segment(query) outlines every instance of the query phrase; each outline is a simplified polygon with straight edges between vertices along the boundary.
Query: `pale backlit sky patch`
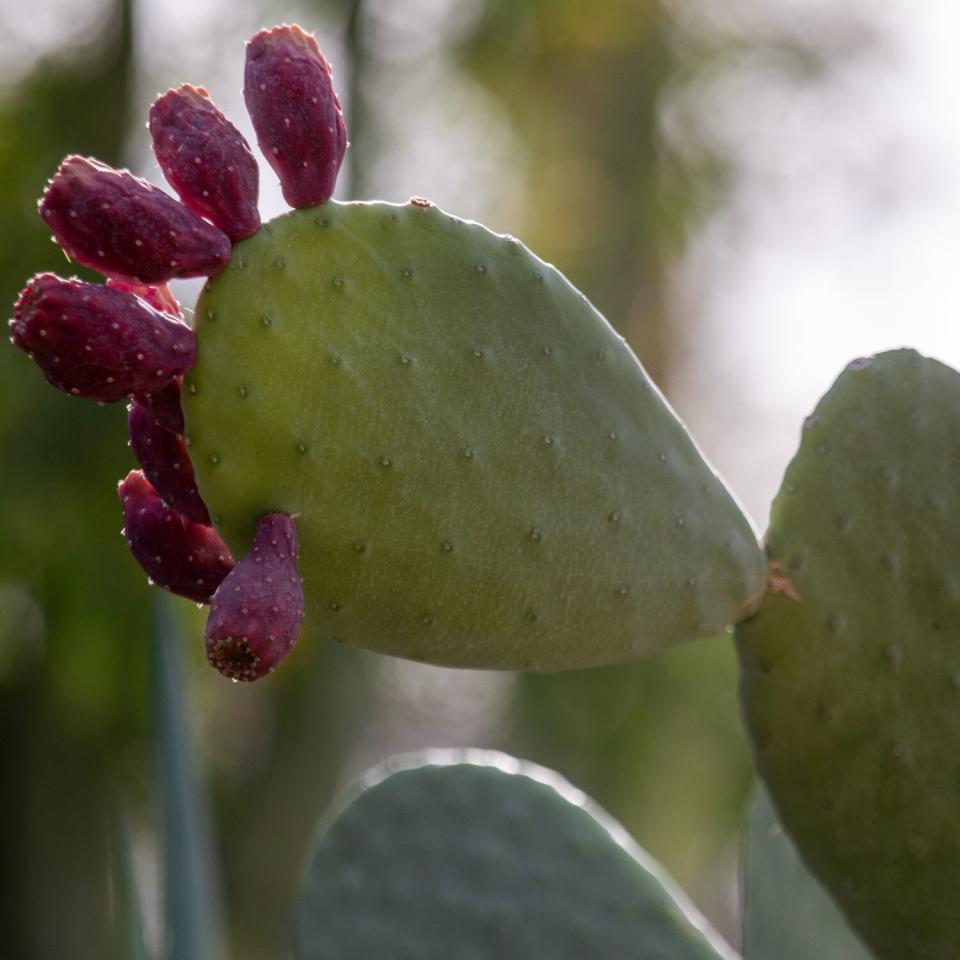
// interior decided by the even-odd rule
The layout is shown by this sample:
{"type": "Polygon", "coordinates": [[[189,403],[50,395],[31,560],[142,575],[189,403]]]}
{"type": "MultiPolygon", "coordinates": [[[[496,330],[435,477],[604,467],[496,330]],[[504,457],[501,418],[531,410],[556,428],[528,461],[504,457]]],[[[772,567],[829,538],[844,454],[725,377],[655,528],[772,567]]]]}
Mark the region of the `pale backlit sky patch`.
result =
{"type": "MultiPolygon", "coordinates": [[[[761,527],[785,466],[796,448],[802,418],[852,357],[907,345],[960,367],[960,58],[957,54],[960,8],[950,0],[913,4],[906,0],[861,0],[843,5],[816,3],[821,15],[836,7],[838,24],[858,15],[873,35],[865,50],[837,63],[820,81],[798,83],[774,72],[767,61],[748,60],[710,89],[701,118],[740,173],[731,200],[703,230],[675,278],[674,291],[689,347],[671,398],[761,527]]],[[[783,18],[802,15],[796,0],[767,0],[767,8],[783,18]]]]}

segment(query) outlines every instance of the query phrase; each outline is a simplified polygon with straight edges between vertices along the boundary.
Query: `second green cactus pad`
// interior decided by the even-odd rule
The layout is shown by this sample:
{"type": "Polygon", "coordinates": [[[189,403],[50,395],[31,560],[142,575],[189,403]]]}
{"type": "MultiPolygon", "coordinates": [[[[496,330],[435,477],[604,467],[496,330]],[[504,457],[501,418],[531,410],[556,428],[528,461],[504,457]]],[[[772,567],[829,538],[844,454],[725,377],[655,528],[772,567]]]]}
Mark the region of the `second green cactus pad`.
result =
{"type": "Polygon", "coordinates": [[[443,665],[559,670],[644,656],[679,641],[714,634],[748,610],[763,588],[764,562],[749,524],[619,335],[565,278],[515,240],[453,217],[422,201],[405,205],[332,203],[282,216],[236,247],[230,266],[206,286],[196,310],[200,360],[187,378],[184,403],[192,455],[202,493],[225,540],[238,557],[247,551],[257,517],[270,510],[297,514],[308,617],[324,638],[443,665]]]}
{"type": "Polygon", "coordinates": [[[960,374],[938,362],[904,349],[851,363],[808,419],[801,444],[774,503],[768,539],[774,586],[756,616],[737,627],[745,710],[760,768],[783,822],[809,865],[835,896],[867,945],[884,960],[956,960],[960,955],[960,663],[960,486],[960,374]]]}
{"type": "Polygon", "coordinates": [[[437,960],[543,960],[615,960],[738,960],[733,953],[622,831],[555,773],[507,756],[476,751],[433,751],[373,770],[340,808],[322,822],[311,850],[297,907],[294,956],[299,960],[353,960],[357,958],[437,960]]]}
{"type": "Polygon", "coordinates": [[[745,842],[743,876],[743,940],[742,949],[744,960],[873,960],[852,932],[835,902],[807,870],[789,836],[780,825],[766,790],[762,784],[758,784],[751,805],[745,842]]]}

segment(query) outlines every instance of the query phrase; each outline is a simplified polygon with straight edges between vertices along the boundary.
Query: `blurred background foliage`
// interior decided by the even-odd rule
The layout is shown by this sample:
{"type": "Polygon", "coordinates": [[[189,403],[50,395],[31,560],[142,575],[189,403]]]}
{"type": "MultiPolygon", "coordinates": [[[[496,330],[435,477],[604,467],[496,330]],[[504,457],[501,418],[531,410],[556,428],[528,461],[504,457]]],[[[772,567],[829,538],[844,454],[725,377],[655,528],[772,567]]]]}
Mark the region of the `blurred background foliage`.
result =
{"type": "MultiPolygon", "coordinates": [[[[694,32],[661,3],[563,0],[488,0],[400,3],[353,0],[312,0],[290,7],[268,2],[241,5],[232,24],[198,38],[194,66],[219,70],[235,117],[242,72],[241,30],[287,20],[315,29],[334,63],[353,139],[340,196],[405,198],[415,191],[520,238],[566,273],[626,335],[667,395],[683,348],[685,316],[672,310],[664,290],[693,230],[725,199],[731,172],[673,99],[683,137],[665,135],[664,110],[673,93],[756,43],[781,53],[783,69],[816,72],[826,50],[775,34],[751,39],[701,22],[694,32]],[[462,121],[451,141],[435,123],[453,110],[462,121]]],[[[243,959],[285,956],[293,892],[313,820],[347,779],[390,753],[427,746],[472,745],[503,749],[555,768],[607,808],[670,870],[721,929],[736,940],[736,861],[752,767],[738,717],[735,668],[728,636],[682,649],[647,663],[548,676],[506,676],[432,669],[320,644],[307,636],[279,674],[249,688],[231,685],[205,667],[201,615],[184,601],[175,605],[188,675],[183,700],[210,796],[232,956],[243,959]]],[[[112,485],[132,467],[121,409],[101,409],[53,392],[18,351],[0,349],[0,840],[0,930],[6,959],[119,956],[119,941],[111,919],[110,810],[128,805],[136,870],[145,888],[148,937],[162,943],[155,776],[147,704],[152,593],[120,538],[121,516],[112,485]]],[[[38,0],[52,24],[40,47],[0,78],[0,298],[11,304],[26,277],[42,269],[72,273],[35,214],[36,197],[64,154],[82,152],[160,179],[146,157],[145,111],[156,88],[201,77],[170,74],[164,36],[142,35],[145,25],[184,13],[149,0],[96,0],[70,5],[38,0]]]]}

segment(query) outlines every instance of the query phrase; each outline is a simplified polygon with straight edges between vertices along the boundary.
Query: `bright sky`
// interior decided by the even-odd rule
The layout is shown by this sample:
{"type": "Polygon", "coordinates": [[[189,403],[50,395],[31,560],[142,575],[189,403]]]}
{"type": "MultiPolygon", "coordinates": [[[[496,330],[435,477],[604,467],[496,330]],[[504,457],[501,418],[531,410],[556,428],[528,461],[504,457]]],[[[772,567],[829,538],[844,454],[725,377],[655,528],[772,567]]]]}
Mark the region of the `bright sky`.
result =
{"type": "MultiPolygon", "coordinates": [[[[960,368],[960,55],[960,8],[954,0],[850,0],[840,3],[763,0],[768,8],[800,17],[812,10],[846,10],[842,20],[858,14],[877,34],[871,46],[831,73],[823,83],[798,86],[773,78],[757,63],[730,77],[709,101],[716,133],[745,174],[730,203],[703,232],[676,280],[675,297],[696,320],[689,326],[688,364],[671,396],[706,449],[761,526],[788,459],[797,447],[801,422],[850,358],[908,344],[960,368]]],[[[731,7],[759,7],[761,0],[742,0],[731,7]]]]}

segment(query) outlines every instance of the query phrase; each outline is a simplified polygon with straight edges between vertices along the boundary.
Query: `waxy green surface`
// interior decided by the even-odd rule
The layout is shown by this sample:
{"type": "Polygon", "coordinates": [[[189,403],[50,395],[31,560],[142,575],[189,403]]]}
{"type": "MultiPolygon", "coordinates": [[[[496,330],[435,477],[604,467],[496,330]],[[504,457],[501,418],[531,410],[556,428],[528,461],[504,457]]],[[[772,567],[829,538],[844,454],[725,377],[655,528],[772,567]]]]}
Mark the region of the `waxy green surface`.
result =
{"type": "Polygon", "coordinates": [[[341,808],[322,822],[309,855],[296,911],[294,956],[299,960],[354,960],[373,956],[385,960],[488,960],[501,957],[513,960],[615,960],[737,960],[736,956],[625,834],[555,773],[496,753],[433,752],[374,770],[341,808]]]}
{"type": "Polygon", "coordinates": [[[956,960],[960,953],[960,607],[960,374],[934,360],[904,349],[851,363],[807,421],[799,449],[773,507],[768,543],[769,558],[789,581],[782,592],[768,594],[758,614],[737,628],[745,711],[759,766],[784,823],[807,863],[829,889],[869,948],[880,958],[892,960],[956,960]]]}
{"type": "Polygon", "coordinates": [[[873,960],[851,929],[836,904],[805,866],[788,834],[781,826],[765,788],[758,783],[751,805],[745,842],[743,880],[743,960],[873,960]]]}
{"type": "Polygon", "coordinates": [[[441,665],[555,670],[646,656],[679,641],[713,635],[747,611],[762,589],[765,563],[751,527],[621,338],[576,289],[517,241],[447,215],[432,205],[411,204],[329,204],[283,216],[235,247],[231,265],[205,287],[196,311],[200,361],[187,378],[183,404],[199,486],[219,529],[236,556],[246,554],[257,517],[270,510],[296,514],[309,621],[322,638],[441,665]]]}

